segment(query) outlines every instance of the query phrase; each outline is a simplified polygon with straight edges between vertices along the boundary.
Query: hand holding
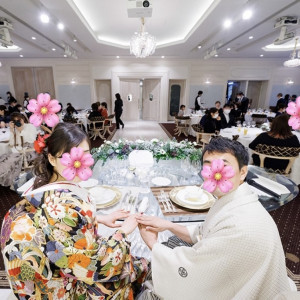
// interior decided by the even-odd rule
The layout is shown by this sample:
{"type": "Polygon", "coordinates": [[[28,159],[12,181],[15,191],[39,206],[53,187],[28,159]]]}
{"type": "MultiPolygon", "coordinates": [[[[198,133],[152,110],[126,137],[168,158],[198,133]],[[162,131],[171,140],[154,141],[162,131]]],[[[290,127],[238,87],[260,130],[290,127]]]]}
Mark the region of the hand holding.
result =
{"type": "Polygon", "coordinates": [[[127,235],[128,234],[132,233],[134,231],[138,224],[136,219],[136,215],[134,214],[135,215],[131,215],[127,218],[125,220],[122,225],[120,229],[127,235]]]}
{"type": "Polygon", "coordinates": [[[149,230],[156,232],[160,232],[163,231],[168,230],[171,228],[172,224],[173,223],[169,221],[155,216],[137,215],[137,219],[138,223],[144,225],[148,231],[149,230]]]}
{"type": "Polygon", "coordinates": [[[108,227],[112,228],[116,228],[121,226],[121,224],[116,224],[115,222],[119,219],[124,219],[128,217],[129,215],[129,213],[124,211],[125,210],[118,210],[114,212],[113,212],[110,214],[102,216],[97,216],[97,222],[102,224],[108,227]]]}
{"type": "Polygon", "coordinates": [[[157,232],[149,230],[146,229],[148,228],[144,225],[139,224],[139,230],[142,238],[147,246],[152,250],[153,247],[156,242],[157,242],[158,234],[157,232]]]}

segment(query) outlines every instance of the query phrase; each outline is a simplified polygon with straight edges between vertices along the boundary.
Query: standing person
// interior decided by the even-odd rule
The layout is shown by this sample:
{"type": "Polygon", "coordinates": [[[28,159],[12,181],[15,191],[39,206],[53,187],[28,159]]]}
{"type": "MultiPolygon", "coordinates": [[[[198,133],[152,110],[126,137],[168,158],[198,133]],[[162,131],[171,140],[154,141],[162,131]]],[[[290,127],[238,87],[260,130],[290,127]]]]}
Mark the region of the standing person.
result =
{"type": "Polygon", "coordinates": [[[249,104],[249,99],[246,97],[245,97],[243,92],[239,92],[237,95],[239,106],[240,104],[240,109],[243,114],[245,114],[247,112],[249,104]]]}
{"type": "Polygon", "coordinates": [[[216,101],[215,103],[215,107],[216,107],[219,113],[219,114],[223,113],[223,110],[221,106],[221,102],[220,101],[216,101]]]}
{"type": "Polygon", "coordinates": [[[276,110],[278,110],[279,103],[280,104],[284,104],[285,106],[285,101],[283,97],[283,94],[282,93],[278,93],[277,96],[277,100],[278,98],[276,105],[276,110]]]}
{"type": "Polygon", "coordinates": [[[290,282],[286,273],[285,257],[277,227],[273,219],[259,201],[257,194],[253,192],[245,180],[248,170],[248,163],[249,157],[248,150],[239,142],[220,137],[212,140],[204,149],[202,158],[203,166],[202,175],[205,179],[206,187],[213,187],[212,193],[217,199],[213,206],[209,210],[204,222],[197,225],[183,226],[158,217],[142,215],[137,217],[142,237],[152,252],[152,273],[154,292],[166,300],[181,299],[275,299],[276,295],[291,291],[290,282]],[[157,242],[157,232],[169,230],[187,243],[191,243],[193,247],[183,246],[172,249],[157,242]],[[218,176],[219,180],[214,186],[212,181],[218,176]]]}
{"type": "Polygon", "coordinates": [[[1,246],[8,277],[15,296],[21,299],[134,299],[135,295],[140,287],[148,270],[148,261],[143,258],[135,258],[130,253],[130,244],[126,238],[137,226],[136,216],[120,210],[107,216],[96,216],[93,205],[87,191],[76,184],[90,177],[92,172],[89,167],[94,163],[90,153],[90,144],[87,136],[77,125],[65,123],[59,123],[49,137],[37,144],[36,148],[40,153],[35,162],[34,172],[36,176],[33,186],[23,195],[23,200],[10,209],[4,218],[1,234],[1,246]],[[114,222],[120,218],[126,218],[120,227],[110,237],[104,237],[98,234],[98,222],[113,228],[119,226],[114,222]]]}
{"type": "Polygon", "coordinates": [[[201,106],[201,99],[203,92],[204,91],[198,91],[198,94],[195,99],[195,109],[196,111],[200,110],[201,106]]]}
{"type": "Polygon", "coordinates": [[[122,114],[123,110],[123,102],[121,98],[119,93],[115,94],[116,99],[115,102],[115,109],[114,109],[116,121],[116,129],[119,129],[120,127],[121,124],[123,129],[124,128],[124,124],[122,120],[120,118],[122,114]]]}
{"type": "Polygon", "coordinates": [[[10,103],[12,101],[18,102],[17,101],[13,96],[10,91],[7,91],[6,95],[7,93],[7,103],[10,103]]]}
{"type": "Polygon", "coordinates": [[[19,112],[18,108],[16,107],[17,103],[17,100],[15,99],[13,99],[9,101],[8,111],[9,115],[15,112],[19,112]]]}

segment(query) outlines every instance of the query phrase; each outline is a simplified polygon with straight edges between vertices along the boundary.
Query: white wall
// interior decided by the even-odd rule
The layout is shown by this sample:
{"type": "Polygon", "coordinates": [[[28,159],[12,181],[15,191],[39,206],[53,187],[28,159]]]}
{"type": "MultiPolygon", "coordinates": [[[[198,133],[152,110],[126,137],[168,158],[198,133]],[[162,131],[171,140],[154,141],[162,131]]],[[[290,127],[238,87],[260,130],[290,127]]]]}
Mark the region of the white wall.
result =
{"type": "MultiPolygon", "coordinates": [[[[281,60],[265,59],[227,59],[215,58],[208,60],[171,60],[163,59],[157,60],[149,58],[142,60],[140,59],[128,60],[117,59],[113,60],[82,60],[60,59],[1,59],[2,65],[0,69],[0,86],[9,87],[10,91],[14,93],[11,71],[11,66],[53,66],[54,78],[57,99],[60,100],[60,97],[68,98],[68,90],[69,95],[76,98],[76,94],[73,87],[70,83],[71,79],[75,80],[78,86],[84,86],[85,89],[90,88],[90,94],[83,100],[88,103],[82,103],[82,106],[89,107],[91,103],[96,101],[95,79],[110,79],[112,84],[112,95],[120,91],[120,78],[161,78],[160,105],[160,121],[166,121],[168,108],[168,85],[170,79],[182,79],[186,80],[186,86],[184,98],[180,101],[190,106],[193,102],[195,97],[195,91],[203,90],[206,102],[213,105],[216,100],[225,100],[226,86],[228,80],[266,80],[268,83],[263,90],[264,99],[260,99],[260,107],[267,107],[274,104],[274,97],[278,92],[294,94],[300,95],[300,68],[284,68],[281,60]],[[294,84],[290,86],[286,83],[290,79],[294,80],[294,84]],[[211,83],[209,85],[205,83],[208,79],[211,83]],[[59,94],[63,89],[64,95],[59,94]]],[[[0,95],[4,98],[5,95],[0,95]]]]}

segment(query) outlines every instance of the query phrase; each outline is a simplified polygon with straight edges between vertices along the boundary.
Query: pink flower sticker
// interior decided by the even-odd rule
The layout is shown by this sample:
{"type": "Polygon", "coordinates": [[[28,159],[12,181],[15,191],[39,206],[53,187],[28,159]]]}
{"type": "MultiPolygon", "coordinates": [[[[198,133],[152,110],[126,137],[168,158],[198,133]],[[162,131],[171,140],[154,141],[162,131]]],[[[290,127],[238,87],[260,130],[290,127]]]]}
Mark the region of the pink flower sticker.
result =
{"type": "Polygon", "coordinates": [[[51,100],[49,94],[45,94],[41,93],[37,96],[37,100],[35,99],[31,99],[27,107],[28,110],[33,113],[30,117],[29,121],[35,126],[38,127],[44,122],[50,127],[54,127],[58,122],[59,124],[59,119],[56,113],[60,111],[61,107],[59,104],[58,100],[51,100]]]}
{"type": "Polygon", "coordinates": [[[203,171],[202,169],[201,174],[205,180],[203,184],[203,188],[209,192],[212,193],[218,186],[222,193],[228,193],[233,187],[233,183],[227,179],[233,178],[232,177],[236,174],[231,166],[224,166],[224,161],[221,159],[216,159],[212,161],[211,166],[207,165],[203,166],[203,171]]]}
{"type": "Polygon", "coordinates": [[[287,109],[286,107],[286,112],[291,115],[290,120],[289,118],[288,124],[295,130],[296,130],[300,128],[300,95],[298,98],[297,96],[296,102],[291,102],[289,103],[287,109]]]}
{"type": "Polygon", "coordinates": [[[62,175],[69,181],[73,180],[77,175],[81,180],[85,181],[86,180],[90,177],[92,176],[92,171],[89,167],[93,165],[94,163],[94,159],[93,159],[91,154],[87,153],[84,153],[83,149],[79,147],[73,147],[70,152],[71,153],[64,153],[61,158],[60,161],[63,165],[67,167],[63,170],[62,175]]]}

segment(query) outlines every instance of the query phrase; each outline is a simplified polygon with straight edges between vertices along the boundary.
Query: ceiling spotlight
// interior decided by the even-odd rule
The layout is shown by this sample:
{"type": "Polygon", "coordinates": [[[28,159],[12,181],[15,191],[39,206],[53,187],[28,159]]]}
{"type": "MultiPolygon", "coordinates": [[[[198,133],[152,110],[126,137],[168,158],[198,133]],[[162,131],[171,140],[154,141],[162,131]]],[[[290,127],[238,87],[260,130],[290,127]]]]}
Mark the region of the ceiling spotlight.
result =
{"type": "Polygon", "coordinates": [[[201,49],[203,47],[200,45],[196,48],[201,49]]]}
{"type": "Polygon", "coordinates": [[[290,79],[289,79],[287,83],[288,84],[292,85],[293,83],[294,85],[294,81],[290,79]]]}
{"type": "Polygon", "coordinates": [[[77,42],[77,38],[74,37],[73,40],[73,42],[77,42]]]}
{"type": "Polygon", "coordinates": [[[33,35],[32,40],[36,40],[36,36],[35,38],[33,35]]]}
{"type": "Polygon", "coordinates": [[[249,10],[245,10],[242,16],[243,20],[247,20],[251,18],[252,16],[252,11],[248,9],[249,10]]]}
{"type": "Polygon", "coordinates": [[[58,22],[57,27],[59,30],[64,30],[65,27],[63,23],[59,23],[58,22]]]}
{"type": "Polygon", "coordinates": [[[63,57],[67,57],[66,53],[65,55],[64,53],[63,57]]]}
{"type": "Polygon", "coordinates": [[[56,48],[52,48],[52,51],[56,51],[56,48]]]}
{"type": "Polygon", "coordinates": [[[216,57],[218,57],[218,54],[213,55],[216,57]]]}
{"type": "Polygon", "coordinates": [[[229,19],[225,20],[223,24],[224,28],[230,28],[232,23],[233,22],[229,19]]]}
{"type": "Polygon", "coordinates": [[[207,79],[205,82],[205,84],[210,84],[211,82],[207,79]]]}
{"type": "Polygon", "coordinates": [[[46,14],[42,14],[40,17],[41,21],[44,23],[49,23],[49,19],[50,20],[48,15],[46,14]]]}
{"type": "Polygon", "coordinates": [[[119,57],[121,56],[116,56],[117,59],[121,58],[119,57]]]}
{"type": "Polygon", "coordinates": [[[249,36],[250,41],[252,38],[253,40],[253,36],[249,36]]]}
{"type": "Polygon", "coordinates": [[[231,49],[232,48],[227,48],[227,51],[230,51],[231,49]]]}
{"type": "Polygon", "coordinates": [[[161,56],[162,59],[166,58],[164,57],[166,56],[161,56]]]}
{"type": "Polygon", "coordinates": [[[76,83],[75,79],[73,79],[69,82],[72,84],[76,84],[76,83]]]}
{"type": "Polygon", "coordinates": [[[260,57],[263,57],[265,55],[261,54],[260,53],[260,57]]]}
{"type": "Polygon", "coordinates": [[[19,55],[22,59],[23,55],[22,54],[19,55]]]}

